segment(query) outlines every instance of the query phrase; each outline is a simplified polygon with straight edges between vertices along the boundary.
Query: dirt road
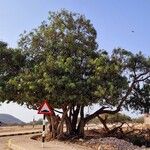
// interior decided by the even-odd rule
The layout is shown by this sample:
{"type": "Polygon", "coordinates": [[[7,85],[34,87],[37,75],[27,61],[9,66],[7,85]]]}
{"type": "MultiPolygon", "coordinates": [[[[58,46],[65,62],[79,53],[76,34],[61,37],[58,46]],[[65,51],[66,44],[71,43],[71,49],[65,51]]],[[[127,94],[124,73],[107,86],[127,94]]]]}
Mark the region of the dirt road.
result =
{"type": "Polygon", "coordinates": [[[8,142],[11,138],[12,143],[19,146],[19,147],[23,148],[23,150],[50,150],[48,149],[55,150],[61,150],[59,149],[64,150],[93,150],[90,148],[86,147],[75,144],[62,142],[56,141],[47,142],[44,144],[44,148],[42,148],[41,143],[41,142],[33,140],[32,140],[29,138],[33,135],[23,135],[19,136],[3,137],[0,138],[0,150],[8,150],[8,142]]]}
{"type": "Polygon", "coordinates": [[[7,145],[8,147],[8,143],[9,137],[2,137],[4,138],[0,138],[0,149],[3,150],[7,150],[8,149],[7,145]]]}
{"type": "MultiPolygon", "coordinates": [[[[0,130],[0,135],[7,135],[6,137],[0,136],[0,150],[8,150],[8,142],[11,138],[12,143],[16,145],[17,145],[25,150],[43,150],[42,145],[40,141],[36,141],[29,138],[33,135],[22,135],[8,136],[10,133],[10,135],[18,132],[26,132],[35,131],[41,129],[41,126],[35,126],[34,130],[32,127],[33,126],[23,126],[25,127],[17,126],[13,126],[11,127],[1,127],[0,130]]],[[[61,142],[57,141],[45,142],[44,145],[44,150],[50,150],[48,149],[55,150],[87,150],[91,150],[91,149],[86,147],[80,146],[76,144],[61,142]]]]}

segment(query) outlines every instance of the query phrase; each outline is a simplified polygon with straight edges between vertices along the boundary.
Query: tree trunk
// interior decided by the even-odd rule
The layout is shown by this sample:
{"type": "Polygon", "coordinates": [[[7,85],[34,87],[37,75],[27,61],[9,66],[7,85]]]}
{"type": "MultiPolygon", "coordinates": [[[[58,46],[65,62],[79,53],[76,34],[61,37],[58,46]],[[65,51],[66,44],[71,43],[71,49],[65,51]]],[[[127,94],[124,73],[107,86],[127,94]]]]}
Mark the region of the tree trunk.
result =
{"type": "Polygon", "coordinates": [[[58,117],[58,115],[57,117],[54,113],[54,115],[50,116],[47,115],[47,119],[49,123],[49,130],[51,137],[51,138],[55,139],[56,138],[59,133],[60,135],[60,129],[58,133],[57,130],[57,129],[60,121],[58,117]]]}
{"type": "Polygon", "coordinates": [[[76,130],[76,129],[78,118],[80,107],[78,104],[76,107],[76,110],[74,107],[73,110],[72,123],[72,127],[75,132],[76,130]]]}
{"type": "Polygon", "coordinates": [[[78,125],[77,131],[78,137],[83,138],[84,138],[84,129],[85,125],[84,114],[84,106],[82,105],[80,109],[80,121],[78,125]]]}
{"type": "Polygon", "coordinates": [[[57,133],[60,134],[58,133],[62,134],[63,132],[63,126],[65,119],[65,118],[67,115],[68,110],[65,110],[65,111],[62,116],[62,118],[61,118],[57,128],[57,133]]]}
{"type": "Polygon", "coordinates": [[[54,116],[51,116],[51,120],[52,130],[52,138],[55,139],[57,135],[56,127],[55,118],[54,116]]]}
{"type": "Polygon", "coordinates": [[[85,124],[84,115],[84,106],[78,105],[67,105],[69,106],[64,106],[62,107],[63,111],[62,119],[58,120],[56,115],[50,116],[49,115],[48,119],[50,126],[49,125],[51,136],[53,139],[56,138],[60,139],[64,137],[65,134],[63,134],[63,124],[65,121],[66,127],[66,131],[67,137],[73,138],[75,137],[79,137],[83,138],[84,136],[84,128],[85,124]],[[80,113],[80,120],[78,124],[78,117],[80,113]]]}
{"type": "Polygon", "coordinates": [[[84,120],[81,120],[78,126],[77,133],[77,134],[79,138],[84,138],[84,130],[85,124],[84,120]]]}

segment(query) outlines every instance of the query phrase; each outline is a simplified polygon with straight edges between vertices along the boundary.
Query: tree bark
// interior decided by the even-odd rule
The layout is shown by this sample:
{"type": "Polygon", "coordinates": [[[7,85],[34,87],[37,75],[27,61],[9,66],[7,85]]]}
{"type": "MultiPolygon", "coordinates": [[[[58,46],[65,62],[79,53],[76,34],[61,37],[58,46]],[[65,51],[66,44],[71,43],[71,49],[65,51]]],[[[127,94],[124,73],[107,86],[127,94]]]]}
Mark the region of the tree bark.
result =
{"type": "Polygon", "coordinates": [[[83,138],[84,138],[84,129],[85,125],[84,114],[84,106],[82,105],[80,109],[80,119],[77,129],[77,133],[78,137],[83,138]]]}
{"type": "Polygon", "coordinates": [[[103,117],[102,119],[99,115],[97,116],[100,121],[103,125],[107,133],[108,132],[110,131],[107,125],[107,121],[106,123],[107,118],[103,119],[103,117]]]}
{"type": "Polygon", "coordinates": [[[84,138],[85,134],[84,136],[84,130],[85,124],[84,120],[85,119],[81,120],[78,126],[77,133],[78,137],[80,138],[84,138]]]}
{"type": "Polygon", "coordinates": [[[73,130],[76,131],[76,129],[78,118],[80,107],[80,105],[77,105],[76,108],[76,110],[73,110],[73,111],[72,122],[71,120],[73,130]]]}

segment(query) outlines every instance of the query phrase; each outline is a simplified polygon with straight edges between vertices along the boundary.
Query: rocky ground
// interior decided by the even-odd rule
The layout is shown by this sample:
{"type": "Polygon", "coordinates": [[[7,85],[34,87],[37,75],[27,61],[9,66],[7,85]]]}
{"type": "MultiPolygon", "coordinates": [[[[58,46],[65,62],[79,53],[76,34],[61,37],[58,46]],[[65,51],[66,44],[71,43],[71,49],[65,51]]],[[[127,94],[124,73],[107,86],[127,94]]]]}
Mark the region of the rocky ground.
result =
{"type": "MultiPolygon", "coordinates": [[[[146,150],[146,149],[143,145],[143,147],[136,146],[131,143],[121,139],[118,139],[114,137],[107,137],[105,138],[99,138],[93,139],[95,138],[89,139],[90,140],[84,139],[74,140],[70,142],[71,141],[62,141],[61,143],[69,144],[72,143],[75,145],[80,145],[84,147],[86,148],[84,149],[100,150],[146,150]]],[[[49,141],[50,143],[52,142],[50,141],[49,141]]],[[[77,148],[76,150],[78,150],[77,148]]]]}
{"type": "Polygon", "coordinates": [[[89,145],[91,147],[96,150],[141,150],[141,147],[136,146],[131,143],[128,142],[124,140],[119,139],[112,137],[108,137],[106,138],[92,139],[88,141],[85,142],[85,145],[89,145]]]}
{"type": "Polygon", "coordinates": [[[72,142],[74,142],[89,147],[90,147],[94,150],[150,150],[150,132],[149,128],[148,130],[138,129],[136,126],[136,130],[132,130],[135,128],[126,129],[128,128],[125,129],[123,133],[118,132],[110,135],[106,134],[102,128],[100,129],[93,129],[86,131],[86,138],[84,139],[80,139],[72,142]]]}

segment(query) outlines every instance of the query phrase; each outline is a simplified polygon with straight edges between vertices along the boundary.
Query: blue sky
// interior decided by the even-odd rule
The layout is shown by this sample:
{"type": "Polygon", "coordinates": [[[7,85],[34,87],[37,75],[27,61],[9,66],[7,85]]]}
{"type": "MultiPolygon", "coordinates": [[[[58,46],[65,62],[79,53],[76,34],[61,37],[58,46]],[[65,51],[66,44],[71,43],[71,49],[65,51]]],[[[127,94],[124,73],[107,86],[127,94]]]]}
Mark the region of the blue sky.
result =
{"type": "MultiPolygon", "coordinates": [[[[59,10],[63,8],[76,12],[83,14],[89,19],[90,19],[94,26],[97,31],[97,40],[100,49],[104,49],[110,52],[114,48],[119,47],[127,49],[135,53],[141,51],[146,55],[150,55],[150,19],[150,1],[146,0],[41,0],[0,0],[0,39],[8,43],[10,47],[17,47],[17,42],[21,33],[25,30],[29,31],[38,26],[43,20],[47,20],[48,15],[48,11],[55,11],[59,10]]],[[[26,113],[25,117],[19,116],[19,112],[20,107],[12,104],[8,105],[3,104],[0,108],[0,113],[3,113],[11,111],[12,114],[17,116],[21,119],[25,121],[31,120],[33,116],[37,112],[30,111],[31,116],[26,109],[26,113]]]]}

